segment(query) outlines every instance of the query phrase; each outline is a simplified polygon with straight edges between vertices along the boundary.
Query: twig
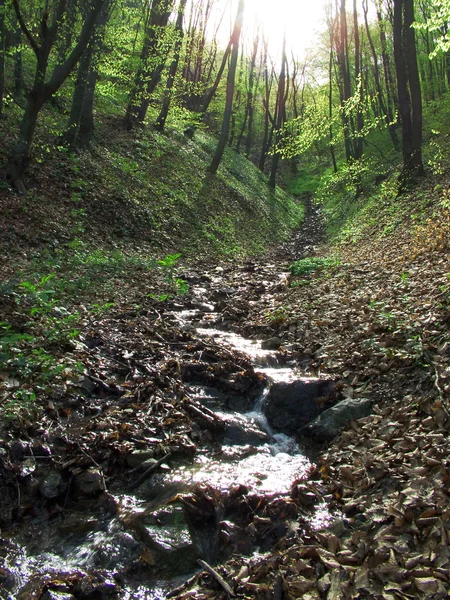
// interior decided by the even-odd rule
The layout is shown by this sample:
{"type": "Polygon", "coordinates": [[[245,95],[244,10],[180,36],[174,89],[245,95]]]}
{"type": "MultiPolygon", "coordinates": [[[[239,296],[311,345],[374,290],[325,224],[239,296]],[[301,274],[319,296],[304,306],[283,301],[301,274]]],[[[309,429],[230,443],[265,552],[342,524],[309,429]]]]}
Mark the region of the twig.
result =
{"type": "Polygon", "coordinates": [[[228,595],[232,597],[236,597],[236,595],[228,583],[224,580],[220,574],[207,563],[201,559],[198,559],[197,562],[221,585],[228,595]]]}
{"type": "Polygon", "coordinates": [[[144,481],[166,460],[171,456],[171,452],[169,452],[156,462],[147,469],[144,472],[130,487],[131,491],[137,487],[144,481]]]}

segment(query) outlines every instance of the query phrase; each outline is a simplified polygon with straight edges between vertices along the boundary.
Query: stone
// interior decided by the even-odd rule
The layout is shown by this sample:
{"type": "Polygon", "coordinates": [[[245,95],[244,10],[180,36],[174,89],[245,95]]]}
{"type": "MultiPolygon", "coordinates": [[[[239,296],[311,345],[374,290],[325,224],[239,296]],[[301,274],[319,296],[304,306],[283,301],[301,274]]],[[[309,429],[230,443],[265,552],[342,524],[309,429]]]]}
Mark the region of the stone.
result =
{"type": "Polygon", "coordinates": [[[261,344],[261,348],[265,350],[276,350],[281,346],[282,340],[278,337],[273,337],[262,341],[261,344]]]}
{"type": "Polygon", "coordinates": [[[105,490],[105,485],[103,476],[99,470],[94,468],[91,468],[81,473],[75,477],[75,481],[78,491],[82,494],[87,496],[101,492],[105,490]]]}
{"type": "Polygon", "coordinates": [[[70,593],[64,591],[60,591],[52,590],[48,589],[42,596],[40,596],[41,600],[75,600],[75,597],[70,593]]]}
{"type": "Polygon", "coordinates": [[[39,486],[39,490],[42,496],[46,499],[51,499],[56,498],[62,494],[67,490],[67,483],[63,479],[60,473],[53,472],[49,474],[40,482],[39,486]]]}
{"type": "Polygon", "coordinates": [[[136,450],[131,453],[127,455],[126,459],[127,465],[131,468],[137,467],[146,461],[154,458],[154,450],[136,450]]]}
{"type": "Polygon", "coordinates": [[[274,382],[267,397],[264,409],[265,414],[271,427],[289,434],[293,434],[315,419],[334,400],[335,392],[335,383],[330,380],[316,379],[303,379],[291,382],[274,382]]]}
{"type": "Polygon", "coordinates": [[[332,407],[326,410],[311,423],[298,431],[298,435],[310,437],[319,442],[328,442],[333,440],[339,433],[342,427],[351,421],[355,419],[366,417],[371,413],[373,404],[372,400],[365,398],[347,398],[342,400],[332,407]]]}

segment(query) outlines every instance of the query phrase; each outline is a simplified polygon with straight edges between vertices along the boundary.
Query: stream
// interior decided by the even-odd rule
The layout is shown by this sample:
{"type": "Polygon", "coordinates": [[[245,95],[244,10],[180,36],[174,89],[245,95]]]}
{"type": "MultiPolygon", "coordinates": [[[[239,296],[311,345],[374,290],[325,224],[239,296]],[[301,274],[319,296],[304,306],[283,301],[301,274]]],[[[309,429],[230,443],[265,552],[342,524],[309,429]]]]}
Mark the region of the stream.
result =
{"type": "Polygon", "coordinates": [[[146,600],[161,599],[198,571],[198,556],[213,565],[235,554],[249,555],[269,551],[277,539],[293,536],[299,527],[323,528],[333,522],[318,483],[309,487],[308,477],[314,466],[304,454],[293,436],[272,429],[265,414],[265,403],[273,383],[301,381],[294,365],[280,364],[277,351],[262,348],[261,340],[252,340],[216,327],[216,314],[212,305],[210,312],[193,309],[173,311],[169,318],[215,345],[245,353],[250,357],[261,383],[260,395],[233,408],[228,405],[223,390],[193,381],[186,384],[186,393],[214,424],[210,446],[198,448],[191,461],[168,458],[133,490],[112,489],[94,501],[66,511],[56,520],[36,516],[25,531],[19,527],[4,541],[0,551],[0,599],[72,600],[76,598],[117,598],[146,600]],[[291,497],[296,484],[310,502],[310,508],[299,510],[291,497]]]}

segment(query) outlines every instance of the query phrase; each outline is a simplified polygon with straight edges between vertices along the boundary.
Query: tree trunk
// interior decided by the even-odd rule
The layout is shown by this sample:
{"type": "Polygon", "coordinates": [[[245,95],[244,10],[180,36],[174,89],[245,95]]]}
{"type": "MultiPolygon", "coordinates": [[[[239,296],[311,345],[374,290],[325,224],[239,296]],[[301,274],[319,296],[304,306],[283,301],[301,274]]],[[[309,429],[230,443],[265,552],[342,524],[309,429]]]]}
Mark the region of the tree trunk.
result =
{"type": "Polygon", "coordinates": [[[359,89],[359,96],[360,96],[358,105],[356,109],[357,112],[356,117],[356,126],[354,146],[354,157],[357,161],[362,157],[363,151],[363,141],[362,132],[364,124],[361,107],[363,88],[361,79],[360,56],[360,43],[358,17],[357,6],[356,0],[353,0],[353,11],[354,33],[354,60],[355,84],[359,89]]]}
{"type": "Polygon", "coordinates": [[[262,62],[264,66],[264,73],[265,95],[263,103],[264,107],[264,132],[258,168],[263,172],[264,172],[266,158],[271,141],[271,135],[270,126],[271,124],[273,129],[273,121],[270,114],[270,99],[274,76],[273,66],[271,71],[270,80],[267,64],[268,46],[266,40],[264,43],[264,54],[262,62]]]}
{"type": "Polygon", "coordinates": [[[68,127],[63,139],[64,143],[72,147],[76,146],[86,148],[88,147],[92,138],[94,127],[93,109],[94,103],[95,89],[98,77],[98,68],[99,56],[103,47],[103,43],[105,31],[105,26],[108,20],[108,7],[109,3],[108,1],[98,18],[92,35],[87,47],[80,60],[68,127]]]}
{"type": "Polygon", "coordinates": [[[381,11],[377,9],[377,14],[380,36],[380,41],[384,76],[386,91],[386,105],[388,118],[390,123],[393,123],[395,119],[394,117],[398,101],[397,95],[395,91],[395,84],[391,64],[391,59],[387,47],[387,43],[384,20],[381,11]]]}
{"type": "Polygon", "coordinates": [[[155,128],[160,131],[164,131],[165,124],[169,111],[172,95],[172,91],[178,67],[183,37],[183,18],[187,0],[180,0],[177,20],[175,28],[177,37],[175,42],[173,59],[170,67],[164,96],[160,113],[155,123],[155,128]]]}
{"type": "Polygon", "coordinates": [[[3,116],[3,104],[5,89],[5,60],[6,38],[6,14],[5,16],[6,8],[6,0],[0,0],[0,117],[3,116]]]}
{"type": "Polygon", "coordinates": [[[222,58],[222,61],[214,82],[212,86],[208,92],[206,96],[200,112],[204,115],[207,111],[210,103],[212,100],[220,82],[231,51],[232,45],[232,40],[230,39],[226,49],[222,58]]]}
{"type": "Polygon", "coordinates": [[[414,32],[412,25],[414,18],[412,0],[394,0],[394,22],[393,26],[395,67],[396,67],[399,110],[402,132],[402,146],[403,162],[402,179],[405,183],[416,175],[422,174],[423,168],[421,149],[422,133],[422,118],[420,85],[418,73],[414,32]]]}
{"type": "Polygon", "coordinates": [[[150,97],[160,80],[165,63],[166,57],[162,55],[159,46],[164,34],[173,6],[173,0],[154,0],[151,6],[145,30],[145,36],[140,58],[140,66],[137,70],[130,95],[125,118],[127,129],[131,130],[134,125],[143,123],[150,101],[150,97]]]}
{"type": "Polygon", "coordinates": [[[13,38],[13,42],[16,49],[14,53],[14,92],[16,96],[22,95],[24,88],[23,64],[22,57],[22,51],[20,48],[22,41],[21,28],[17,27],[14,32],[13,38]]]}
{"type": "Polygon", "coordinates": [[[286,48],[286,38],[284,35],[282,46],[282,62],[278,84],[276,116],[275,131],[275,147],[273,156],[269,181],[269,187],[274,190],[276,186],[276,177],[280,156],[277,146],[281,139],[283,127],[286,120],[286,109],[285,105],[286,99],[286,69],[287,65],[286,48]]]}
{"type": "Polygon", "coordinates": [[[46,75],[51,49],[57,37],[60,25],[63,20],[65,4],[64,0],[60,1],[56,7],[51,26],[47,24],[49,14],[43,13],[41,24],[40,46],[33,36],[24,21],[19,7],[18,0],[13,0],[17,16],[21,27],[36,55],[37,61],[34,81],[23,116],[18,140],[10,156],[6,170],[6,177],[20,194],[26,192],[23,180],[25,170],[29,160],[29,155],[38,115],[44,103],[50,99],[58,90],[73,70],[87,46],[98,15],[103,5],[104,0],[95,0],[88,15],[83,24],[77,43],[63,63],[56,65],[49,80],[46,83],[46,75]]]}
{"type": "MultiPolygon", "coordinates": [[[[350,73],[348,59],[348,42],[347,21],[345,4],[345,0],[341,0],[340,4],[339,29],[339,40],[337,44],[337,58],[341,80],[341,101],[344,108],[346,102],[351,96],[351,86],[350,73]]],[[[342,114],[344,141],[347,161],[351,160],[354,154],[351,137],[351,128],[350,119],[343,109],[342,114]]]]}
{"type": "Polygon", "coordinates": [[[392,117],[386,104],[381,83],[378,62],[378,58],[370,30],[368,20],[368,0],[363,0],[363,7],[365,26],[367,36],[372,56],[374,68],[374,80],[379,104],[381,112],[384,116],[388,131],[395,150],[398,151],[400,147],[395,125],[392,121],[392,117]]]}
{"type": "Polygon", "coordinates": [[[333,103],[332,99],[333,83],[332,74],[333,76],[333,49],[332,38],[330,41],[329,76],[329,92],[328,97],[329,119],[329,147],[333,168],[334,174],[338,171],[334,148],[333,133],[332,119],[333,115],[333,103]]]}
{"type": "Polygon", "coordinates": [[[225,108],[221,132],[215,154],[207,171],[212,174],[216,173],[222,159],[223,154],[227,142],[231,116],[232,112],[235,83],[235,78],[238,59],[239,45],[242,27],[245,0],[239,0],[237,12],[232,37],[232,47],[230,63],[227,81],[226,100],[225,108]]]}
{"type": "MultiPolygon", "coordinates": [[[[246,141],[248,141],[251,137],[253,121],[253,96],[254,92],[255,70],[257,56],[259,43],[259,32],[258,32],[254,41],[252,53],[250,61],[248,80],[247,95],[244,117],[237,145],[237,151],[239,152],[247,124],[248,122],[248,132],[246,141]]],[[[249,155],[249,147],[246,146],[246,154],[249,155]]]]}

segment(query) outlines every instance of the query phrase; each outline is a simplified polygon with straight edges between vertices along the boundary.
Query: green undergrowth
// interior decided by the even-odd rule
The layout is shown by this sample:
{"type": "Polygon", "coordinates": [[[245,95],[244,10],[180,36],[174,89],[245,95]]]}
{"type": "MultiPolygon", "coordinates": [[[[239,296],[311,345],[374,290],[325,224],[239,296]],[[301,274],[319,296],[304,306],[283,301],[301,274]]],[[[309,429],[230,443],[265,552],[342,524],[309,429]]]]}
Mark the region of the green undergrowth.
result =
{"type": "MultiPolygon", "coordinates": [[[[98,121],[94,142],[90,151],[74,153],[59,145],[57,135],[65,123],[46,107],[37,132],[35,151],[27,175],[27,197],[16,196],[5,184],[0,190],[3,223],[0,245],[0,388],[3,419],[32,418],[43,404],[38,400],[51,393],[51,387],[81,377],[86,367],[73,358],[83,330],[99,317],[119,304],[125,304],[138,312],[146,302],[165,302],[177,296],[189,294],[189,287],[183,276],[184,265],[259,254],[287,237],[302,221],[305,208],[281,190],[271,191],[263,174],[242,156],[227,149],[217,176],[208,175],[207,171],[217,140],[199,129],[191,141],[172,123],[164,134],[148,129],[126,132],[118,117],[108,116],[98,121]],[[50,128],[49,118],[56,120],[50,128]]],[[[4,118],[0,127],[5,143],[0,152],[0,163],[4,165],[13,140],[9,132],[15,129],[4,118]]]]}
{"type": "Polygon", "coordinates": [[[331,257],[311,256],[292,262],[289,268],[290,274],[294,277],[302,277],[318,270],[325,269],[331,267],[338,266],[339,262],[337,258],[331,257]]]}

